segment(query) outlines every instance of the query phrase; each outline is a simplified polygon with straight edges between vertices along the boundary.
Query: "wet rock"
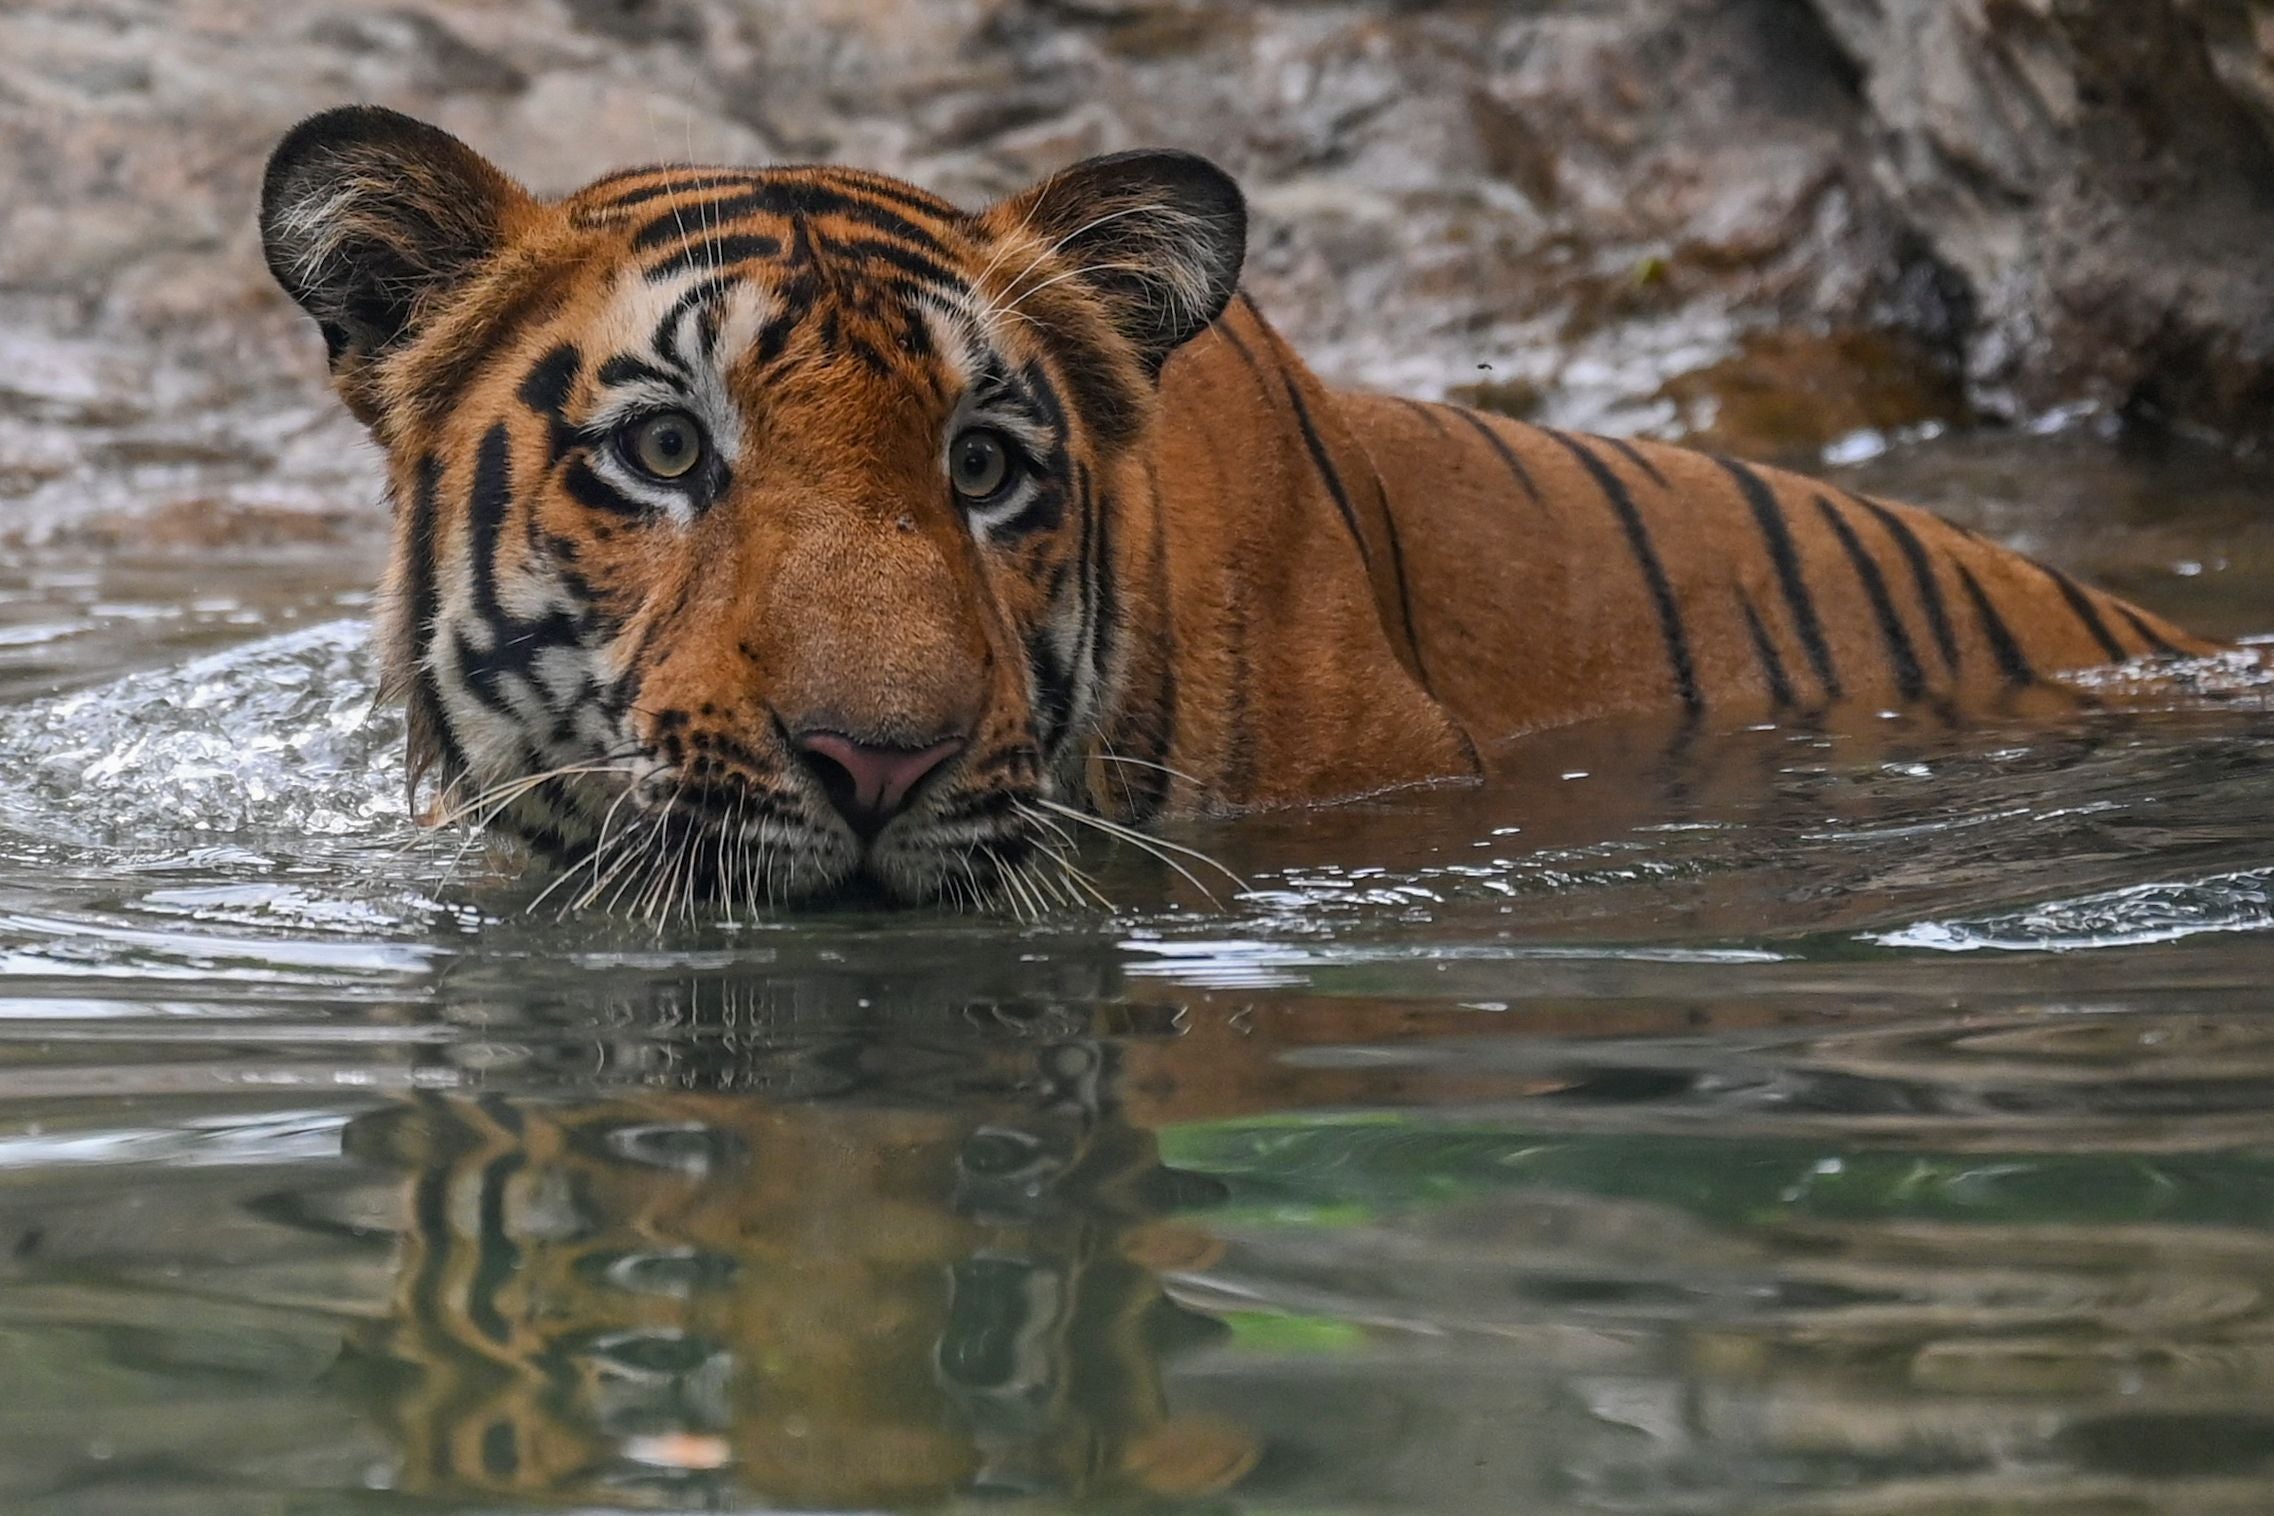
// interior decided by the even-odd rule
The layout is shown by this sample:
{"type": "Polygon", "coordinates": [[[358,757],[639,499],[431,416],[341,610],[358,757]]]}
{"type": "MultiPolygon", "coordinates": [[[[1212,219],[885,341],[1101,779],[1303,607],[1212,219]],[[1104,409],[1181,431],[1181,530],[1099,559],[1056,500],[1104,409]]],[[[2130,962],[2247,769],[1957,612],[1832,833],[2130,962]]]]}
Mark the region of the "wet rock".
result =
{"type": "Polygon", "coordinates": [[[1873,168],[1900,213],[1974,292],[1977,318],[1965,352],[1970,384],[1980,402],[2022,413],[2084,399],[2146,418],[2199,422],[2240,436],[2274,437],[2274,171],[2274,10],[2248,0],[1814,0],[1861,75],[1874,131],[1873,168]]]}
{"type": "MultiPolygon", "coordinates": [[[[95,390],[70,405],[143,436],[232,431],[258,456],[264,416],[321,403],[318,350],[262,269],[250,212],[265,151],[298,116],[343,100],[372,99],[431,117],[479,144],[540,191],[564,190],[608,166],[662,159],[845,159],[901,173],[978,204],[1085,153],[1156,142],[1207,151],[1242,176],[1258,213],[1249,285],[1299,345],[1335,378],[1434,395],[1481,382],[1514,387],[1544,419],[1607,430],[1677,433],[1700,422],[1696,398],[1761,365],[1757,333],[1873,333],[1963,375],[1969,404],[1993,414],[2033,414],[2068,401],[2274,438],[2274,25],[2251,0],[1439,0],[1428,4],[1167,0],[405,0],[379,9],[335,0],[283,9],[257,0],[28,0],[0,11],[0,335],[20,350],[94,354],[95,390]]],[[[40,521],[70,508],[42,422],[0,414],[0,481],[45,490],[40,521]]],[[[149,479],[148,508],[253,487],[257,468],[149,479]]],[[[1908,384],[1869,368],[1886,354],[1836,342],[1808,364],[1856,363],[1847,392],[1908,384]]],[[[1794,441],[1841,425],[1797,414],[1769,429],[1794,441]]],[[[34,373],[4,387],[37,394],[49,381],[34,373]]],[[[310,492],[340,489],[336,466],[310,492]]]]}

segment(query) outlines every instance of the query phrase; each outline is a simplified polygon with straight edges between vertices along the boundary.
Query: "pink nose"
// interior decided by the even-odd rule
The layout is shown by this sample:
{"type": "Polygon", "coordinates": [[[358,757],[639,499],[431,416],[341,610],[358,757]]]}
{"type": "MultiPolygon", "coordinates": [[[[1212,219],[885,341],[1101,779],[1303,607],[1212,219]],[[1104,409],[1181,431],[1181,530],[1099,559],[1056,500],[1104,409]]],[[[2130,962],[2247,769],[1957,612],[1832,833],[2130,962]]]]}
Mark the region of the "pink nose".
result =
{"type": "Polygon", "coordinates": [[[919,749],[871,745],[833,731],[809,730],[793,736],[793,743],[821,783],[832,804],[863,837],[873,836],[904,808],[917,785],[962,749],[965,740],[955,736],[919,749]]]}

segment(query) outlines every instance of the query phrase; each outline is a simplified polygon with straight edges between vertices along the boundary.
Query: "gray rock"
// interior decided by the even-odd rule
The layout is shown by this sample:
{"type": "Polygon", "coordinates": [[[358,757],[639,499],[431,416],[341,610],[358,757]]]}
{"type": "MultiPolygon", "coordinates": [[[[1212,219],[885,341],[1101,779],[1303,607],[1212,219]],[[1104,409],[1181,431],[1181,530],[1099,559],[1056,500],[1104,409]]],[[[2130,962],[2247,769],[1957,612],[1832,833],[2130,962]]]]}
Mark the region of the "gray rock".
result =
{"type": "MultiPolygon", "coordinates": [[[[267,282],[250,212],[264,152],[296,117],[347,99],[373,99],[439,120],[542,190],[562,190],[609,166],[663,159],[851,159],[982,201],[1082,154],[1153,141],[1208,151],[1243,177],[1259,210],[1250,288],[1332,376],[1424,393],[1456,392],[1607,430],[1715,430],[1718,382],[1765,333],[1886,333],[1989,414],[2033,414],[2074,401],[2260,439],[2274,430],[2274,11],[2261,0],[1482,0],[1395,4],[1332,0],[405,0],[389,7],[248,0],[21,0],[0,12],[0,337],[79,367],[0,382],[0,491],[31,480],[43,503],[13,516],[15,534],[71,518],[73,441],[49,437],[59,385],[102,445],[187,431],[235,434],[230,469],[152,485],[151,508],[264,484],[263,419],[319,399],[318,347],[267,282]]],[[[1767,450],[1821,445],[1809,429],[1751,438],[1722,419],[1715,440],[1767,450]]],[[[360,458],[311,480],[322,495],[369,467],[360,458]]],[[[1954,392],[1904,373],[1904,393],[1954,392]]],[[[1892,350],[1836,339],[1826,354],[1892,350]]]]}

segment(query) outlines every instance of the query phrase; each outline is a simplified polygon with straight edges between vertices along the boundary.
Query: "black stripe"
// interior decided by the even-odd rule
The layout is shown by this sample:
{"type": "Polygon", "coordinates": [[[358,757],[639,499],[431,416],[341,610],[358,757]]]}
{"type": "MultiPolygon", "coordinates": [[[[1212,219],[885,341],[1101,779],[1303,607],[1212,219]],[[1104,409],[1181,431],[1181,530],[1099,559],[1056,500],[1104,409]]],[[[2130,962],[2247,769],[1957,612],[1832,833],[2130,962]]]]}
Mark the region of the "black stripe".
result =
{"type": "Polygon", "coordinates": [[[567,494],[579,504],[589,509],[634,520],[645,520],[651,513],[649,508],[621,492],[598,475],[584,458],[579,457],[569,464],[562,477],[562,485],[567,494]]]}
{"type": "Polygon", "coordinates": [[[929,287],[959,291],[967,288],[967,282],[958,272],[920,251],[877,238],[841,238],[827,240],[826,251],[874,263],[882,263],[912,276],[920,283],[898,289],[904,296],[926,293],[929,287]]]}
{"type": "Polygon", "coordinates": [[[2111,662],[2122,662],[2130,655],[2108,628],[2082,587],[2062,571],[2049,565],[2039,564],[2039,568],[2054,582],[2072,611],[2093,637],[2111,662]]]}
{"type": "Polygon", "coordinates": [[[1101,504],[1088,466],[1076,464],[1074,486],[1077,505],[1079,575],[1077,579],[1078,601],[1078,677],[1087,680],[1092,691],[1096,690],[1100,666],[1096,657],[1098,594],[1098,565],[1096,556],[1099,540],[1098,521],[1101,504]]]}
{"type": "Polygon", "coordinates": [[[576,263],[562,259],[520,281],[523,289],[481,323],[478,337],[456,343],[421,364],[420,381],[404,403],[421,423],[437,426],[457,409],[467,389],[501,360],[518,349],[522,336],[532,327],[557,315],[565,304],[576,263]]]}
{"type": "Polygon", "coordinates": [[[1065,518],[1066,482],[1070,475],[1066,443],[1070,425],[1066,406],[1042,364],[1030,361],[1018,371],[1019,393],[1023,408],[1052,438],[1047,455],[1037,461],[1040,467],[1030,475],[1030,500],[1017,514],[998,522],[988,529],[989,539],[1003,543],[1036,530],[1057,528],[1065,518]]]}
{"type": "Polygon", "coordinates": [[[1396,397],[1396,403],[1420,418],[1438,436],[1450,440],[1450,432],[1431,406],[1411,398],[1396,397]]]}
{"type": "Polygon", "coordinates": [[[707,304],[697,316],[698,341],[702,360],[706,363],[716,362],[717,346],[723,324],[723,316],[718,304],[707,304]]]}
{"type": "Polygon", "coordinates": [[[992,543],[1007,544],[1038,531],[1055,530],[1064,519],[1067,491],[1063,484],[1052,478],[1038,478],[1031,482],[1029,499],[1016,513],[984,527],[985,538],[992,543]]]}
{"type": "Polygon", "coordinates": [[[1661,489],[1670,488],[1664,475],[1635,447],[1628,440],[1617,438],[1596,438],[1619,452],[1661,489]]]}
{"type": "Polygon", "coordinates": [[[1309,456],[1334,502],[1369,572],[1371,568],[1371,557],[1354,508],[1343,482],[1315,428],[1292,375],[1282,370],[1280,376],[1309,456]]]}
{"type": "Polygon", "coordinates": [[[761,328],[751,348],[759,368],[769,370],[782,358],[806,311],[804,305],[785,303],[781,311],[761,328]]]}
{"type": "Polygon", "coordinates": [[[423,660],[439,611],[439,590],[435,575],[436,534],[438,523],[438,488],[442,470],[439,458],[430,452],[420,458],[416,469],[406,545],[410,613],[408,620],[414,660],[423,660]]]}
{"type": "Polygon", "coordinates": [[[717,227],[757,213],[791,217],[838,216],[898,237],[925,250],[945,255],[950,252],[936,232],[890,209],[876,200],[809,181],[760,182],[745,192],[696,203],[648,222],[632,238],[633,249],[643,251],[680,240],[688,235],[685,212],[693,212],[703,226],[717,227]]]}
{"type": "Polygon", "coordinates": [[[968,213],[952,203],[932,193],[882,175],[854,170],[849,171],[839,165],[820,165],[838,184],[854,194],[870,197],[888,204],[961,227],[972,219],[968,213]]]}
{"type": "Polygon", "coordinates": [[[2141,638],[2147,642],[2157,653],[2169,656],[2183,656],[2183,651],[2158,633],[2149,622],[2129,605],[2119,601],[2114,603],[2117,611],[2141,638]]]}
{"type": "MultiPolygon", "coordinates": [[[[676,346],[679,327],[690,310],[705,305],[738,283],[738,276],[724,275],[698,281],[681,292],[657,323],[649,338],[649,348],[674,369],[691,377],[691,368],[676,346]]],[[[785,288],[777,292],[786,304],[790,298],[790,290],[785,288]]]]}
{"type": "Polygon", "coordinates": [[[1494,452],[1528,498],[1538,507],[1544,508],[1544,499],[1528,469],[1503,437],[1478,414],[1468,409],[1455,407],[1453,413],[1469,424],[1494,452]]]}
{"type": "Polygon", "coordinates": [[[1843,690],[1780,503],[1766,481],[1749,466],[1727,458],[1715,459],[1734,480],[1747,503],[1770,554],[1782,594],[1802,644],[1828,700],[1840,699],[1843,690]]]}
{"type": "Polygon", "coordinates": [[[1960,653],[1937,576],[1922,542],[1899,515],[1877,502],[1850,494],[1847,498],[1871,513],[1894,540],[1906,559],[1940,653],[1948,669],[1955,675],[1959,667],[1960,653]]]}
{"type": "Polygon", "coordinates": [[[512,497],[510,437],[505,423],[494,423],[485,433],[478,447],[468,509],[470,565],[476,611],[495,628],[512,622],[499,601],[495,573],[495,560],[512,497]]]}
{"type": "Polygon", "coordinates": [[[544,693],[532,673],[535,657],[546,647],[576,643],[581,631],[571,614],[556,610],[535,621],[522,621],[502,605],[498,592],[497,561],[505,524],[513,499],[508,427],[500,421],[486,432],[478,449],[468,508],[470,576],[475,610],[490,634],[492,646],[486,653],[475,648],[462,629],[453,638],[461,676],[473,694],[496,710],[511,711],[501,686],[505,675],[520,676],[540,697],[544,693]]]}
{"type": "Polygon", "coordinates": [[[1962,582],[1977,611],[1984,632],[2000,669],[2009,684],[2023,685],[2035,682],[2034,670],[2008,627],[1971,571],[1962,562],[1956,565],[1962,582]]]}
{"type": "Polygon", "coordinates": [[[431,453],[421,456],[415,476],[406,546],[406,576],[409,599],[408,634],[410,640],[409,659],[417,698],[427,714],[426,726],[440,746],[446,781],[466,772],[466,760],[446,720],[438,678],[429,659],[439,616],[439,589],[435,567],[438,523],[438,497],[442,468],[439,458],[431,453]]]}
{"type": "Polygon", "coordinates": [[[1121,627],[1118,571],[1113,556],[1119,505],[1113,497],[1100,495],[1097,501],[1095,519],[1095,567],[1093,571],[1093,676],[1098,680],[1102,699],[1108,672],[1112,669],[1118,652],[1121,627]]]}
{"type": "Polygon", "coordinates": [[[1380,494],[1381,512],[1389,542],[1392,572],[1398,591],[1402,627],[1413,656],[1416,675],[1425,693],[1434,697],[1434,689],[1426,665],[1413,615],[1411,590],[1407,575],[1401,539],[1387,486],[1377,478],[1376,483],[1380,494]]]}
{"type": "Polygon", "coordinates": [[[780,239],[762,234],[740,233],[689,242],[667,257],[645,267],[645,277],[651,282],[664,282],[694,268],[721,269],[741,262],[778,257],[781,251],[780,239]]]}
{"type": "Polygon", "coordinates": [[[1739,589],[1738,595],[1752,644],[1776,709],[1781,710],[1789,709],[1793,702],[1793,692],[1782,660],[1750,597],[1739,589]]]}
{"type": "Polygon", "coordinates": [[[1572,436],[1550,431],[1542,433],[1566,448],[1592,478],[1616,514],[1654,602],[1668,659],[1685,713],[1694,718],[1704,707],[1676,597],[1650,538],[1649,532],[1624,483],[1597,457],[1572,436]]]}
{"type": "Polygon", "coordinates": [[[862,331],[848,329],[844,334],[845,351],[855,360],[880,378],[891,379],[897,371],[893,363],[880,348],[870,341],[862,331]]]}
{"type": "Polygon", "coordinates": [[[1066,735],[1074,697],[1072,670],[1060,664],[1053,649],[1048,627],[1046,623],[1030,628],[1023,641],[1034,685],[1033,708],[1037,740],[1045,752],[1054,755],[1066,735]]]}
{"type": "MultiPolygon", "coordinates": [[[[607,198],[603,203],[605,208],[613,210],[628,208],[672,193],[691,193],[729,186],[746,186],[757,182],[757,171],[743,170],[711,173],[673,179],[627,191],[607,198]]],[[[631,170],[624,177],[630,177],[656,170],[631,170]]]]}
{"type": "Polygon", "coordinates": [[[1841,513],[1827,497],[1815,496],[1816,507],[1843,547],[1862,584],[1877,621],[1895,673],[1898,689],[1906,700],[1916,700],[1924,693],[1924,678],[1914,646],[1892,602],[1883,573],[1841,513]]]}
{"type": "Polygon", "coordinates": [[[1221,319],[1211,327],[1227,341],[1252,372],[1260,385],[1264,382],[1261,369],[1253,352],[1248,345],[1231,326],[1228,320],[1221,319]]]}
{"type": "Polygon", "coordinates": [[[563,343],[551,349],[533,365],[518,389],[518,398],[535,414],[551,422],[559,423],[564,420],[569,397],[581,369],[582,359],[579,349],[573,344],[563,343]]]}
{"type": "Polygon", "coordinates": [[[616,387],[643,381],[675,387],[677,381],[674,375],[640,358],[626,354],[618,354],[604,361],[597,373],[598,383],[604,387],[616,387]]]}

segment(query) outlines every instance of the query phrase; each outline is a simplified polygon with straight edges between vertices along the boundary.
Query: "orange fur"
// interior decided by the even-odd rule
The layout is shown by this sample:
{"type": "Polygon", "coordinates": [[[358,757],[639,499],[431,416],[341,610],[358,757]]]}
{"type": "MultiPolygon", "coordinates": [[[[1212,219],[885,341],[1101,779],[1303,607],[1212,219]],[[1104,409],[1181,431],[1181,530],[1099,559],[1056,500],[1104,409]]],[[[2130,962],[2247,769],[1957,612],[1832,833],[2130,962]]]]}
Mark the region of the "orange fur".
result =
{"type": "Polygon", "coordinates": [[[538,201],[442,134],[381,112],[319,116],[278,150],[264,214],[273,267],[325,328],[339,385],[388,451],[399,508],[385,632],[392,680],[411,701],[416,758],[537,842],[592,868],[587,900],[823,895],[865,877],[901,899],[962,895],[1038,905],[1073,892],[1073,875],[1031,872],[1073,811],[1140,824],[1162,815],[1313,803],[1479,773],[1509,738],[1598,716],[1653,709],[1725,726],[1849,705],[1954,716],[2052,688],[2060,673],[2139,655],[2210,652],[2203,640],[1924,513],[1670,446],[1610,441],[1322,385],[1234,288],[1243,223],[1236,190],[1199,160],[1152,154],[1093,160],[976,216],[893,181],[847,169],[653,169],[612,176],[560,201],[538,201]],[[840,822],[810,735],[889,758],[953,750],[874,836],[840,822]],[[701,489],[629,481],[609,439],[660,407],[693,417],[710,442],[701,489]],[[945,458],[976,427],[1011,443],[1016,489],[993,507],[952,493],[945,458]]]}

